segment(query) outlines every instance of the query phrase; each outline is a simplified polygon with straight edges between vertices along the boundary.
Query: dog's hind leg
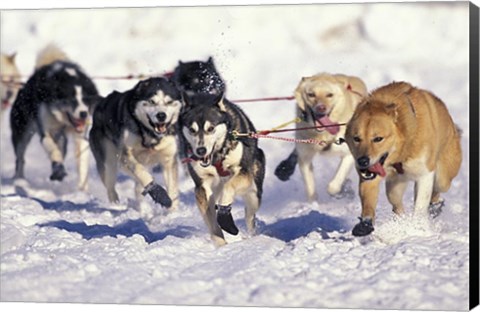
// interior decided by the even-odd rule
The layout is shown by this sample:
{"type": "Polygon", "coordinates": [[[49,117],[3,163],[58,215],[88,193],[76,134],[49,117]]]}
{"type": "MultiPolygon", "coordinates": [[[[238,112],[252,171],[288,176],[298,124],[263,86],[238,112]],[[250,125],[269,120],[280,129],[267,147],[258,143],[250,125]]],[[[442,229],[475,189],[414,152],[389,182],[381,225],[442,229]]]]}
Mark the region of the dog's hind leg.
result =
{"type": "Polygon", "coordinates": [[[350,155],[343,156],[338,167],[335,175],[328,185],[327,190],[328,193],[333,196],[334,195],[338,194],[342,189],[342,187],[349,173],[352,168],[354,163],[354,159],[352,155],[348,154],[350,155]]]}
{"type": "Polygon", "coordinates": [[[251,235],[256,235],[256,220],[255,216],[260,206],[260,199],[257,192],[256,187],[246,193],[243,197],[245,204],[245,221],[248,233],[251,235]]]}
{"type": "Polygon", "coordinates": [[[14,179],[20,179],[24,178],[24,168],[25,162],[24,158],[27,147],[32,138],[35,133],[33,124],[29,124],[31,125],[20,128],[16,127],[12,125],[12,141],[16,158],[16,163],[14,179]]]}
{"type": "Polygon", "coordinates": [[[276,168],[274,173],[276,177],[282,181],[287,181],[293,174],[298,161],[298,156],[295,148],[288,157],[288,158],[282,161],[276,168]]]}
{"type": "Polygon", "coordinates": [[[317,200],[317,195],[315,189],[315,182],[313,170],[313,165],[312,163],[315,152],[310,149],[304,149],[304,153],[299,153],[298,164],[299,162],[299,167],[303,177],[308,201],[312,202],[317,200]]]}
{"type": "MultiPolygon", "coordinates": [[[[115,184],[117,179],[118,167],[118,158],[117,154],[119,153],[113,143],[107,140],[103,140],[104,150],[104,159],[97,159],[97,168],[101,177],[102,181],[106,187],[108,196],[110,202],[115,203],[119,203],[119,198],[117,193],[115,189],[115,184]]],[[[92,142],[92,140],[89,141],[92,142]]]]}

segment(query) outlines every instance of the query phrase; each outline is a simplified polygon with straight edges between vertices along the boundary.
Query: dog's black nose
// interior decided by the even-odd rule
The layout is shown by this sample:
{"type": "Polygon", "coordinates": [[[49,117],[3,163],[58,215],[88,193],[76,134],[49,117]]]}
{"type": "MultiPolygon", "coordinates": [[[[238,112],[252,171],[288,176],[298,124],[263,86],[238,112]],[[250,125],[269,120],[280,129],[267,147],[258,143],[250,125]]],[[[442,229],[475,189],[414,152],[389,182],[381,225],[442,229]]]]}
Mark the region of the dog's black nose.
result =
{"type": "Polygon", "coordinates": [[[364,156],[357,158],[357,163],[359,168],[364,169],[368,167],[370,162],[369,157],[365,156],[364,156]]]}
{"type": "Polygon", "coordinates": [[[201,148],[197,148],[196,151],[197,155],[202,156],[204,156],[206,154],[207,150],[205,147],[199,147],[201,148]]]}
{"type": "Polygon", "coordinates": [[[80,118],[82,119],[86,119],[88,115],[88,112],[86,111],[81,111],[79,114],[80,118]]]}
{"type": "Polygon", "coordinates": [[[159,112],[156,116],[156,117],[159,122],[163,122],[165,121],[167,116],[166,113],[162,112],[159,112]]]}

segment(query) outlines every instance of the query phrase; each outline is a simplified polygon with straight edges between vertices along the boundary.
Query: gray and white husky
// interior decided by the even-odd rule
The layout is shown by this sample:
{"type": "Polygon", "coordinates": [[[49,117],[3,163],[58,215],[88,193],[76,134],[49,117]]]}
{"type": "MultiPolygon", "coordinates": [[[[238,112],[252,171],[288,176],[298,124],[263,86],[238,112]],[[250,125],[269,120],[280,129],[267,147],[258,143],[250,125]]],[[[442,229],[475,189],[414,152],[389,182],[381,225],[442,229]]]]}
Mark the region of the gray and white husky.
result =
{"type": "Polygon", "coordinates": [[[242,110],[224,98],[222,94],[218,95],[204,93],[185,98],[185,109],[180,118],[181,134],[183,136],[184,148],[189,155],[188,170],[195,184],[195,194],[198,207],[215,244],[219,246],[226,244],[222,229],[231,234],[236,235],[239,231],[234,222],[231,213],[231,207],[237,194],[242,196],[245,202],[245,220],[248,232],[253,235],[255,231],[255,216],[261,204],[265,171],[265,159],[263,151],[259,148],[256,139],[246,138],[238,140],[231,136],[233,131],[244,133],[255,131],[254,126],[242,110]]]}
{"type": "Polygon", "coordinates": [[[142,206],[141,195],[150,195],[155,202],[164,206],[175,208],[178,204],[178,188],[177,143],[176,139],[178,118],[183,105],[181,94],[170,80],[163,78],[151,78],[140,82],[132,89],[124,93],[113,92],[102,101],[95,110],[93,117],[93,124],[89,138],[92,151],[95,157],[98,171],[108,193],[108,197],[111,202],[118,202],[119,198],[115,186],[119,166],[136,180],[136,193],[141,212],[142,206]],[[163,173],[167,191],[155,182],[149,168],[159,164],[163,167],[163,173]]]}

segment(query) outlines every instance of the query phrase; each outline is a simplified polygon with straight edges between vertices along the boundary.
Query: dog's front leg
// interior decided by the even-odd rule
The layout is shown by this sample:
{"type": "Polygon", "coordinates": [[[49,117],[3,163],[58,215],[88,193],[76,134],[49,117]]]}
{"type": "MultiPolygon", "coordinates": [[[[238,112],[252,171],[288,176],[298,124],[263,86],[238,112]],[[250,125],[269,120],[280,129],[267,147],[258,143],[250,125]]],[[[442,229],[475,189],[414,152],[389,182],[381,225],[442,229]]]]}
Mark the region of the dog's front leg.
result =
{"type": "Polygon", "coordinates": [[[211,187],[206,185],[202,186],[198,185],[195,189],[195,195],[198,206],[203,219],[207,226],[212,239],[216,246],[221,246],[226,244],[223,233],[216,221],[215,199],[212,193],[211,187]]]}
{"type": "MultiPolygon", "coordinates": [[[[221,188],[220,194],[217,207],[217,221],[221,228],[229,233],[233,235],[237,235],[239,231],[233,219],[231,212],[231,207],[234,201],[235,195],[237,192],[237,190],[245,190],[249,187],[249,183],[248,178],[243,175],[234,174],[234,175],[224,182],[221,188]]],[[[253,230],[251,224],[250,225],[246,219],[249,230],[253,230]]],[[[250,215],[251,219],[252,223],[254,215],[250,215]]]]}
{"type": "Polygon", "coordinates": [[[355,236],[365,236],[371,233],[374,229],[373,225],[375,216],[375,212],[377,204],[378,198],[379,189],[379,185],[382,179],[379,176],[372,180],[364,180],[360,177],[359,193],[361,200],[362,208],[361,219],[360,223],[353,228],[352,233],[355,236]]]}
{"type": "Polygon", "coordinates": [[[149,194],[155,202],[163,206],[170,207],[172,203],[172,201],[168,195],[164,188],[157,184],[155,182],[152,176],[144,166],[136,160],[130,148],[126,147],[123,152],[122,162],[125,168],[144,188],[143,195],[149,194]]]}
{"type": "Polygon", "coordinates": [[[75,134],[75,154],[77,162],[78,174],[78,188],[83,191],[86,191],[88,188],[87,180],[88,180],[89,151],[89,144],[87,139],[81,134],[75,134]]]}
{"type": "Polygon", "coordinates": [[[344,183],[353,166],[354,162],[354,157],[350,154],[348,155],[347,155],[342,158],[336,173],[334,177],[328,185],[328,186],[327,190],[330,195],[334,195],[338,194],[341,190],[344,183]]]}
{"type": "Polygon", "coordinates": [[[393,212],[399,215],[404,214],[403,198],[408,182],[402,177],[395,173],[392,177],[387,177],[386,182],[386,191],[388,200],[392,204],[393,208],[393,212]]]}
{"type": "Polygon", "coordinates": [[[168,194],[172,200],[172,204],[171,209],[173,210],[177,208],[179,203],[178,194],[178,176],[177,145],[174,138],[170,137],[164,138],[162,143],[167,144],[168,147],[161,151],[160,154],[159,161],[162,167],[163,171],[163,176],[166,186],[168,194]]]}
{"type": "Polygon", "coordinates": [[[311,149],[297,145],[298,156],[298,160],[299,168],[303,177],[306,190],[307,198],[309,202],[317,201],[317,194],[315,190],[315,180],[313,170],[313,166],[312,162],[315,155],[315,152],[311,149]]]}
{"type": "Polygon", "coordinates": [[[415,216],[423,217],[427,216],[433,189],[435,173],[436,172],[432,171],[424,175],[423,175],[415,181],[415,199],[414,212],[415,216]]]}
{"type": "Polygon", "coordinates": [[[42,145],[47,153],[52,163],[52,173],[49,180],[55,180],[62,181],[67,174],[63,162],[63,156],[62,152],[55,142],[51,134],[47,132],[42,135],[41,141],[42,145]]]}

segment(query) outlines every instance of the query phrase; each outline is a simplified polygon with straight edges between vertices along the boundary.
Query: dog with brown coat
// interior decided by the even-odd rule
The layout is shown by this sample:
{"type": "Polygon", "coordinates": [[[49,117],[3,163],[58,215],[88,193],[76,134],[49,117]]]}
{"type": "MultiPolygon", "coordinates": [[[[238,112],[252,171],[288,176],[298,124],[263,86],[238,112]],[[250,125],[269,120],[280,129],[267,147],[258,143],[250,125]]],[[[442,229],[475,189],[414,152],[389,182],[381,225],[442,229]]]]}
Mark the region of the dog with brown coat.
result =
{"type": "Polygon", "coordinates": [[[361,220],[352,231],[353,236],[364,236],[372,233],[380,185],[385,177],[387,198],[392,205],[394,213],[400,214],[404,213],[403,196],[409,180],[415,182],[415,192],[414,217],[426,217],[429,213],[434,216],[439,214],[443,205],[440,194],[449,190],[453,178],[458,174],[462,159],[462,154],[460,142],[461,132],[454,123],[444,103],[431,92],[417,88],[406,82],[395,82],[388,85],[378,88],[359,104],[347,127],[345,139],[354,158],[359,178],[359,191],[362,207],[361,220]]]}

